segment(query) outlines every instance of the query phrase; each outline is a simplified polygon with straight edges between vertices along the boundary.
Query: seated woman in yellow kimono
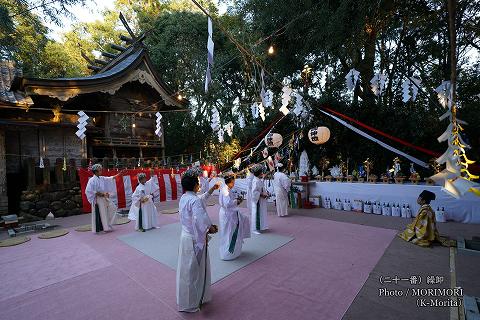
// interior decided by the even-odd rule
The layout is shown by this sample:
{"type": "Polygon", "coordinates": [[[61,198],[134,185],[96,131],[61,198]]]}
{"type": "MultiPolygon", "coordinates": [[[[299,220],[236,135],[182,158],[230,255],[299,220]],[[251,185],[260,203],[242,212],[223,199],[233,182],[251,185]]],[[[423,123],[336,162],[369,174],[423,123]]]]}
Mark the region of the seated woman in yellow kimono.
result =
{"type": "Polygon", "coordinates": [[[423,247],[428,247],[434,242],[440,242],[439,234],[436,225],[435,213],[431,207],[430,202],[435,199],[435,194],[429,191],[425,190],[418,196],[417,202],[421,207],[413,223],[409,224],[405,230],[397,236],[401,238],[423,247]]]}

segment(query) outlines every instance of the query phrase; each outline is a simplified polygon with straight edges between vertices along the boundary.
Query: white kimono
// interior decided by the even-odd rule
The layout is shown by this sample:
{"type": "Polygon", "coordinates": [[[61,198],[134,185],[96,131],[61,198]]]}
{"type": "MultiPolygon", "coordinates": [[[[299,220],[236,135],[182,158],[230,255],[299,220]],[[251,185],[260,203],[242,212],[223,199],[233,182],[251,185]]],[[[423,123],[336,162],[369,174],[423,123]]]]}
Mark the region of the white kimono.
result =
{"type": "Polygon", "coordinates": [[[251,208],[251,193],[252,183],[254,176],[252,173],[248,173],[247,178],[246,176],[247,184],[247,192],[246,197],[247,207],[250,212],[251,208]]]}
{"type": "Polygon", "coordinates": [[[220,253],[220,258],[223,260],[232,260],[238,257],[241,253],[244,238],[250,238],[250,222],[248,217],[240,213],[237,206],[237,200],[233,192],[225,185],[220,192],[219,197],[220,210],[219,213],[220,253]]]}
{"type": "Polygon", "coordinates": [[[288,216],[288,193],[290,190],[291,185],[291,181],[289,177],[285,174],[281,172],[276,172],[274,175],[273,183],[276,200],[276,205],[277,215],[281,217],[282,216],[288,216]]]}
{"type": "Polygon", "coordinates": [[[176,293],[177,303],[179,311],[192,312],[198,311],[200,304],[211,300],[210,286],[211,282],[210,264],[208,252],[207,231],[212,224],[206,210],[206,200],[209,196],[208,192],[198,197],[194,192],[188,191],[182,195],[179,204],[179,211],[182,230],[179,248],[179,255],[176,276],[176,293]]]}
{"type": "Polygon", "coordinates": [[[259,231],[268,229],[267,218],[267,199],[260,196],[264,191],[264,181],[255,176],[252,181],[251,192],[251,231],[259,231]]]}
{"type": "Polygon", "coordinates": [[[113,177],[96,176],[95,175],[89,179],[85,191],[86,196],[92,208],[91,219],[91,227],[93,234],[102,231],[108,231],[112,230],[112,226],[116,215],[117,209],[115,204],[111,201],[109,197],[101,197],[96,195],[97,192],[110,193],[114,193],[116,188],[115,185],[115,181],[113,177]]]}
{"type": "Polygon", "coordinates": [[[147,230],[158,226],[157,215],[157,210],[153,202],[153,194],[160,188],[155,184],[153,179],[150,179],[144,184],[139,183],[132,195],[132,204],[128,216],[130,220],[136,220],[135,229],[136,230],[142,229],[147,230]],[[142,226],[139,225],[140,222],[138,218],[139,216],[140,208],[141,206],[142,218],[142,226]],[[141,199],[148,196],[148,201],[144,203],[141,203],[141,199]]]}
{"type": "Polygon", "coordinates": [[[200,179],[200,191],[202,194],[208,191],[209,190],[209,186],[210,180],[208,177],[201,176],[200,179]]]}

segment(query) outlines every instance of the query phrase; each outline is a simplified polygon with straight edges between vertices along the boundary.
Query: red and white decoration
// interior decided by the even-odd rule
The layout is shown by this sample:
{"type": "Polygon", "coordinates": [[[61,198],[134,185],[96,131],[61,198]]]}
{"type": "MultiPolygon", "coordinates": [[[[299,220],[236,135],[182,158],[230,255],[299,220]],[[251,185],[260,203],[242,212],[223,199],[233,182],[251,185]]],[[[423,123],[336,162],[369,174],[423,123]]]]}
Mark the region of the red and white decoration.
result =
{"type": "MultiPolygon", "coordinates": [[[[138,184],[137,174],[143,172],[147,175],[147,179],[150,179],[150,169],[133,169],[127,170],[125,174],[112,180],[112,184],[107,187],[111,194],[112,201],[116,204],[119,209],[128,209],[131,205],[131,196],[138,184]]],[[[155,182],[159,187],[159,193],[155,194],[153,199],[155,203],[179,199],[183,193],[181,185],[181,173],[187,169],[174,170],[176,169],[155,169],[155,182]]],[[[87,213],[91,211],[91,207],[85,195],[85,190],[88,180],[94,174],[89,170],[81,167],[78,171],[80,179],[81,190],[83,206],[83,212],[87,213]]],[[[215,171],[215,166],[202,166],[201,169],[207,172],[209,176],[215,171]]],[[[103,174],[106,176],[112,176],[117,174],[118,170],[104,170],[103,174]]]]}

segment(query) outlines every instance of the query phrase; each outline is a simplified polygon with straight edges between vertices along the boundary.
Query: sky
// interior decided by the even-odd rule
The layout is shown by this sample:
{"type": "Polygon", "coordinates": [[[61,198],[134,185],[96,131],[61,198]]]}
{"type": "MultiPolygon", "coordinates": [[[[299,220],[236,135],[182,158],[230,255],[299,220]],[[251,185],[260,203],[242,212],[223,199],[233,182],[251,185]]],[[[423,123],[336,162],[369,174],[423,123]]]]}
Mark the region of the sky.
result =
{"type": "Polygon", "coordinates": [[[70,10],[75,17],[74,19],[67,17],[62,17],[62,22],[63,26],[58,26],[52,23],[46,23],[50,30],[49,37],[50,37],[58,41],[61,37],[61,32],[67,31],[71,29],[71,25],[76,22],[90,22],[102,19],[102,12],[106,9],[113,9],[115,0],[87,0],[85,6],[77,5],[70,7],[70,10]]]}
{"type": "MultiPolygon", "coordinates": [[[[107,9],[114,9],[115,0],[86,0],[86,5],[84,6],[79,5],[71,6],[70,10],[75,17],[74,19],[67,17],[62,17],[62,22],[63,26],[58,26],[52,23],[46,22],[46,23],[50,30],[49,37],[58,41],[61,39],[61,35],[62,33],[71,29],[71,25],[76,22],[91,22],[102,19],[102,12],[107,9]]],[[[219,3],[218,6],[221,13],[226,11],[226,3],[219,3]]],[[[217,0],[217,4],[219,1],[217,0]]]]}

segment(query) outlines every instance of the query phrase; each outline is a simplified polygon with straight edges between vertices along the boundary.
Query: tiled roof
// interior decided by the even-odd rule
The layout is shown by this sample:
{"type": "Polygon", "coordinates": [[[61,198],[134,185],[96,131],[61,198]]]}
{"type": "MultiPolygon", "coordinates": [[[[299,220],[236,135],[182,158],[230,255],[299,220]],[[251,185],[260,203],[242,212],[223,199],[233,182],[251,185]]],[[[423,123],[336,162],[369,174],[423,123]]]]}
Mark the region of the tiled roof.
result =
{"type": "Polygon", "coordinates": [[[32,105],[33,101],[23,93],[18,91],[10,91],[11,84],[14,77],[22,77],[22,70],[16,67],[14,62],[10,61],[0,61],[0,103],[4,102],[5,103],[20,105],[32,105]]]}

